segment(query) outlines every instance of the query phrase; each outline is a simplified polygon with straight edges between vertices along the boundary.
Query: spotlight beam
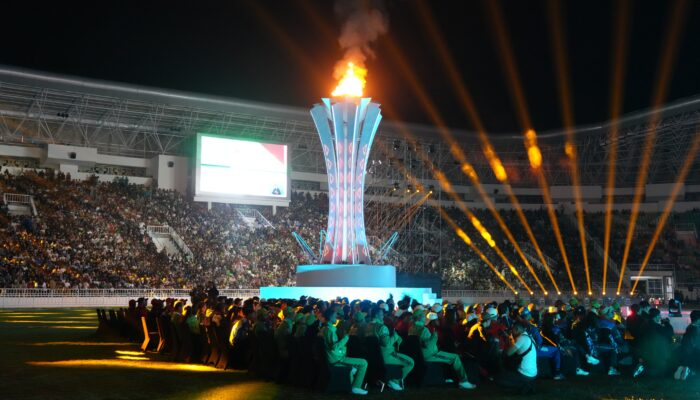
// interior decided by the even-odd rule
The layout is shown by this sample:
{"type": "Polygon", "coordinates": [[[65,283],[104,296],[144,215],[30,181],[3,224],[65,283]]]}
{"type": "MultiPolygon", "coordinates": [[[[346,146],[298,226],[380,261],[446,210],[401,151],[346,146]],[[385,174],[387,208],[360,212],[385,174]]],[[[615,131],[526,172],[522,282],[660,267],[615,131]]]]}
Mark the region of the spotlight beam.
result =
{"type": "MultiPolygon", "coordinates": [[[[513,191],[502,163],[488,137],[486,130],[476,107],[475,103],[460,74],[455,62],[437,25],[430,9],[425,3],[420,1],[414,3],[428,33],[439,54],[445,69],[468,117],[472,123],[477,133],[484,153],[496,177],[506,188],[510,201],[514,206],[520,221],[527,233],[555,289],[560,292],[552,273],[528,222],[523,212],[522,208],[513,191]]],[[[482,192],[483,188],[480,184],[475,186],[479,190],[482,197],[486,202],[490,210],[493,208],[489,197],[482,192]]],[[[515,244],[516,251],[520,254],[522,251],[516,240],[508,238],[515,244]]],[[[527,258],[522,254],[523,260],[528,263],[527,258]]],[[[500,214],[496,213],[495,217],[500,220],[500,214]]],[[[509,229],[505,234],[512,236],[509,229]]]]}
{"type": "Polygon", "coordinates": [[[577,291],[571,271],[571,269],[558,222],[547,180],[542,169],[542,158],[541,153],[537,144],[537,137],[534,130],[530,129],[526,132],[525,139],[525,146],[527,150],[529,160],[532,168],[537,176],[539,185],[543,195],[548,216],[555,234],[555,238],[561,254],[573,292],[577,295],[577,291]]]}
{"type": "Polygon", "coordinates": [[[647,265],[659,238],[671,213],[680,190],[684,185],[685,180],[697,155],[700,145],[700,130],[695,133],[693,141],[684,161],[682,168],[675,182],[670,196],[666,203],[664,210],[658,222],[650,243],[648,247],[636,279],[629,294],[633,294],[639,282],[639,278],[642,274],[647,265]]]}
{"type": "Polygon", "coordinates": [[[544,174],[540,167],[542,161],[540,151],[536,144],[536,134],[532,128],[532,124],[514,58],[513,52],[509,44],[510,40],[504,23],[501,9],[497,1],[487,1],[486,6],[487,14],[492,23],[496,42],[502,62],[505,68],[505,74],[510,84],[509,88],[521,126],[526,130],[525,144],[530,162],[538,177],[538,183],[545,199],[548,215],[555,233],[556,240],[562,256],[573,291],[577,293],[571,272],[569,262],[561,235],[558,222],[551,199],[548,183],[544,174]],[[526,136],[531,133],[532,140],[526,136]],[[535,168],[533,161],[537,164],[535,168]]]}
{"type": "MultiPolygon", "coordinates": [[[[439,184],[445,193],[447,193],[458,206],[486,242],[499,256],[525,288],[532,294],[532,290],[522,278],[517,270],[493,239],[491,234],[481,223],[478,219],[467,207],[455,192],[445,174],[436,167],[421,148],[417,152],[419,156],[430,168],[432,174],[439,184]]],[[[404,137],[412,143],[417,149],[415,138],[402,122],[396,119],[396,125],[404,137]]],[[[400,161],[399,164],[405,176],[410,179],[414,179],[410,173],[400,161]]],[[[384,105],[383,109],[387,115],[395,115],[390,106],[384,105]]],[[[414,184],[419,184],[416,180],[414,184]]]]}
{"type": "Polygon", "coordinates": [[[636,181],[633,203],[626,238],[617,291],[619,294],[624,278],[624,271],[627,263],[641,203],[647,179],[648,171],[655,142],[657,125],[661,116],[659,109],[666,97],[671,77],[672,68],[676,57],[680,35],[686,19],[687,0],[679,0],[673,3],[673,10],[669,15],[667,21],[668,30],[662,48],[661,64],[659,68],[657,83],[653,98],[653,111],[650,121],[651,128],[645,138],[642,158],[636,181]]]}
{"type": "Polygon", "coordinates": [[[281,29],[279,23],[256,1],[248,1],[244,3],[251,9],[258,19],[274,36],[282,46],[305,70],[311,79],[316,82],[322,87],[319,77],[325,76],[318,66],[306,53],[303,48],[296,44],[283,29],[281,29]]]}
{"type": "MultiPolygon", "coordinates": [[[[443,209],[436,200],[430,198],[429,204],[438,210],[442,216],[453,228],[458,235],[492,270],[517,296],[518,293],[486,256],[473,242],[470,238],[443,209]]],[[[480,231],[482,236],[489,246],[493,248],[525,288],[532,294],[531,289],[524,281],[504,254],[500,250],[497,245],[491,246],[492,240],[490,244],[484,234],[480,231]]],[[[478,221],[474,215],[469,211],[454,192],[445,190],[456,201],[462,211],[469,217],[471,223],[474,225],[474,220],[478,221]]],[[[416,186],[421,185],[419,181],[410,174],[403,163],[399,160],[398,165],[411,183],[416,186]]],[[[379,144],[383,151],[387,154],[389,153],[383,144],[379,144]]],[[[451,189],[449,182],[445,182],[447,186],[451,189]]],[[[436,171],[433,166],[433,171],[441,174],[441,172],[436,171]]],[[[477,226],[473,226],[478,230],[477,226]]]]}
{"type": "Polygon", "coordinates": [[[463,242],[469,246],[479,257],[501,280],[515,295],[519,295],[517,291],[507,280],[503,275],[493,264],[483,252],[479,248],[475,246],[472,240],[455,222],[434,199],[430,200],[431,205],[439,211],[444,220],[448,222],[448,223],[463,242]]]}
{"type": "Polygon", "coordinates": [[[500,7],[497,1],[486,1],[486,10],[494,30],[496,42],[503,65],[505,69],[506,76],[509,82],[510,93],[515,105],[518,118],[521,126],[527,129],[532,128],[532,123],[523,91],[512,50],[509,45],[510,39],[504,23],[504,18],[500,7]]]}
{"type": "MultiPolygon", "coordinates": [[[[473,170],[464,153],[447,126],[434,103],[433,103],[411,67],[395,43],[391,38],[387,37],[385,43],[391,56],[399,65],[401,71],[408,81],[410,86],[436,126],[438,132],[443,139],[448,143],[451,154],[463,165],[473,170]]],[[[483,188],[475,172],[472,174],[467,174],[486,204],[490,211],[524,263],[529,271],[535,278],[544,294],[546,290],[512,234],[483,188]]],[[[405,129],[400,129],[409,140],[416,142],[412,134],[405,135],[409,132],[405,129]]],[[[423,155],[420,157],[427,162],[431,162],[427,156],[423,155]]],[[[386,103],[383,109],[388,110],[386,103]]]]}
{"type": "Polygon", "coordinates": [[[569,71],[566,49],[564,44],[565,34],[562,24],[562,16],[561,3],[557,0],[548,0],[548,11],[551,31],[552,45],[554,50],[557,78],[561,108],[566,135],[565,152],[569,159],[573,186],[577,223],[586,277],[588,293],[592,292],[591,285],[584,219],[581,190],[581,184],[578,166],[578,157],[575,138],[572,99],[568,77],[569,71]]]}
{"type": "Polygon", "coordinates": [[[611,49],[613,53],[612,58],[614,60],[611,73],[612,90],[611,95],[611,114],[610,146],[608,156],[608,170],[606,187],[608,194],[606,200],[603,268],[603,281],[602,294],[606,295],[607,274],[612,226],[612,212],[614,200],[614,193],[615,185],[619,124],[619,117],[622,106],[622,96],[624,84],[623,73],[626,67],[629,30],[629,24],[630,4],[629,0],[621,0],[616,3],[614,25],[616,27],[615,40],[611,49]]]}

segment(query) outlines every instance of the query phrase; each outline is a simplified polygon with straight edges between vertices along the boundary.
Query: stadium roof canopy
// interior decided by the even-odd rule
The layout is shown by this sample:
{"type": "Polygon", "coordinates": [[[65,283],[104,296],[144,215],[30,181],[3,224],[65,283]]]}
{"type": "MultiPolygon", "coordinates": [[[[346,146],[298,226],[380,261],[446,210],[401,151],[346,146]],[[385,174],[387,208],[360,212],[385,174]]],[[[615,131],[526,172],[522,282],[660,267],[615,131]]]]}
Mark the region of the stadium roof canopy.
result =
{"type": "MultiPolygon", "coordinates": [[[[51,143],[93,147],[103,154],[149,157],[159,154],[193,155],[193,139],[196,132],[209,132],[290,144],[292,148],[292,166],[296,171],[325,172],[320,146],[308,110],[301,108],[59,75],[0,65],[0,142],[40,145],[51,143]]],[[[402,165],[418,178],[430,178],[430,168],[417,153],[422,151],[457,184],[467,184],[467,179],[459,171],[459,166],[449,154],[436,127],[384,121],[379,130],[380,145],[374,147],[373,159],[386,161],[374,169],[389,179],[399,179],[405,170],[399,171],[397,165],[402,165]],[[404,139],[407,130],[420,142],[417,146],[404,139]]],[[[679,171],[693,135],[700,125],[700,96],[663,106],[656,128],[656,140],[649,179],[653,183],[672,182],[679,171]]],[[[617,186],[633,186],[645,136],[653,129],[649,124],[654,111],[648,110],[625,115],[619,123],[617,186]]],[[[576,133],[582,183],[599,185],[605,182],[611,122],[577,128],[576,133]]],[[[521,133],[490,135],[494,145],[516,185],[530,186],[535,182],[529,171],[521,133]]],[[[564,131],[540,132],[539,139],[551,184],[570,185],[564,153],[564,131]]],[[[459,141],[483,182],[496,183],[475,134],[454,128],[451,132],[459,141]]],[[[700,183],[700,163],[696,162],[688,178],[689,183],[700,183]]]]}

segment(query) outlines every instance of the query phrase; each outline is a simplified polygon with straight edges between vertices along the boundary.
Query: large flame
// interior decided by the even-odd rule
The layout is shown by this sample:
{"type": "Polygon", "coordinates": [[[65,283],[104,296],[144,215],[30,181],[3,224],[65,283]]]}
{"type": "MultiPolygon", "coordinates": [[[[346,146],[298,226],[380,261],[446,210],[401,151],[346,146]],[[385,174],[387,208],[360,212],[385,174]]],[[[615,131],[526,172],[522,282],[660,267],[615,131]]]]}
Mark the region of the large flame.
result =
{"type": "Polygon", "coordinates": [[[358,66],[351,62],[348,62],[347,67],[338,84],[332,93],[332,96],[337,97],[341,97],[345,96],[352,97],[362,97],[364,88],[366,84],[367,69],[358,66]]]}

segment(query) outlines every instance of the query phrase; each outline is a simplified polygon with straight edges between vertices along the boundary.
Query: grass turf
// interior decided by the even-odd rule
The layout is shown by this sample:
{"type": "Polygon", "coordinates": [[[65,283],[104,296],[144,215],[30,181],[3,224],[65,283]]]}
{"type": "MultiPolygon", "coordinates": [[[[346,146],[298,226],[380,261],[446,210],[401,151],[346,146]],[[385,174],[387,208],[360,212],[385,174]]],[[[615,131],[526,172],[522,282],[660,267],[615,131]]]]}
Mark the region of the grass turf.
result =
{"type": "MultiPolygon", "coordinates": [[[[0,310],[0,399],[7,399],[291,399],[342,399],[354,397],[349,395],[326,395],[292,387],[256,380],[243,371],[221,371],[203,367],[171,363],[157,354],[141,354],[137,345],[112,339],[99,339],[94,334],[97,326],[95,312],[90,309],[36,309],[32,310],[0,310]]],[[[570,377],[564,381],[538,380],[537,394],[528,398],[547,399],[596,399],[603,400],[700,399],[700,378],[679,383],[671,379],[634,379],[621,377],[592,376],[588,377],[570,377]]],[[[477,389],[469,392],[459,390],[452,386],[435,388],[409,389],[402,393],[370,391],[369,399],[412,399],[466,397],[473,399],[503,400],[521,398],[503,391],[491,383],[481,383],[477,389]]]]}

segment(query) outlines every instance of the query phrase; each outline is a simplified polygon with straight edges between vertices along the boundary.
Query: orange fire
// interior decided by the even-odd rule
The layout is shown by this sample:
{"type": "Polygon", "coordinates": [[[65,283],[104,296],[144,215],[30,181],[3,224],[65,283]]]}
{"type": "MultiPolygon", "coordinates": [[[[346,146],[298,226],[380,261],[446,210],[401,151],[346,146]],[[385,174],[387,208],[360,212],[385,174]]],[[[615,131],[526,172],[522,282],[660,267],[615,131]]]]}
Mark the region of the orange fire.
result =
{"type": "Polygon", "coordinates": [[[364,88],[366,84],[367,69],[358,66],[351,62],[348,62],[347,67],[338,84],[332,93],[332,97],[362,97],[364,88]]]}

